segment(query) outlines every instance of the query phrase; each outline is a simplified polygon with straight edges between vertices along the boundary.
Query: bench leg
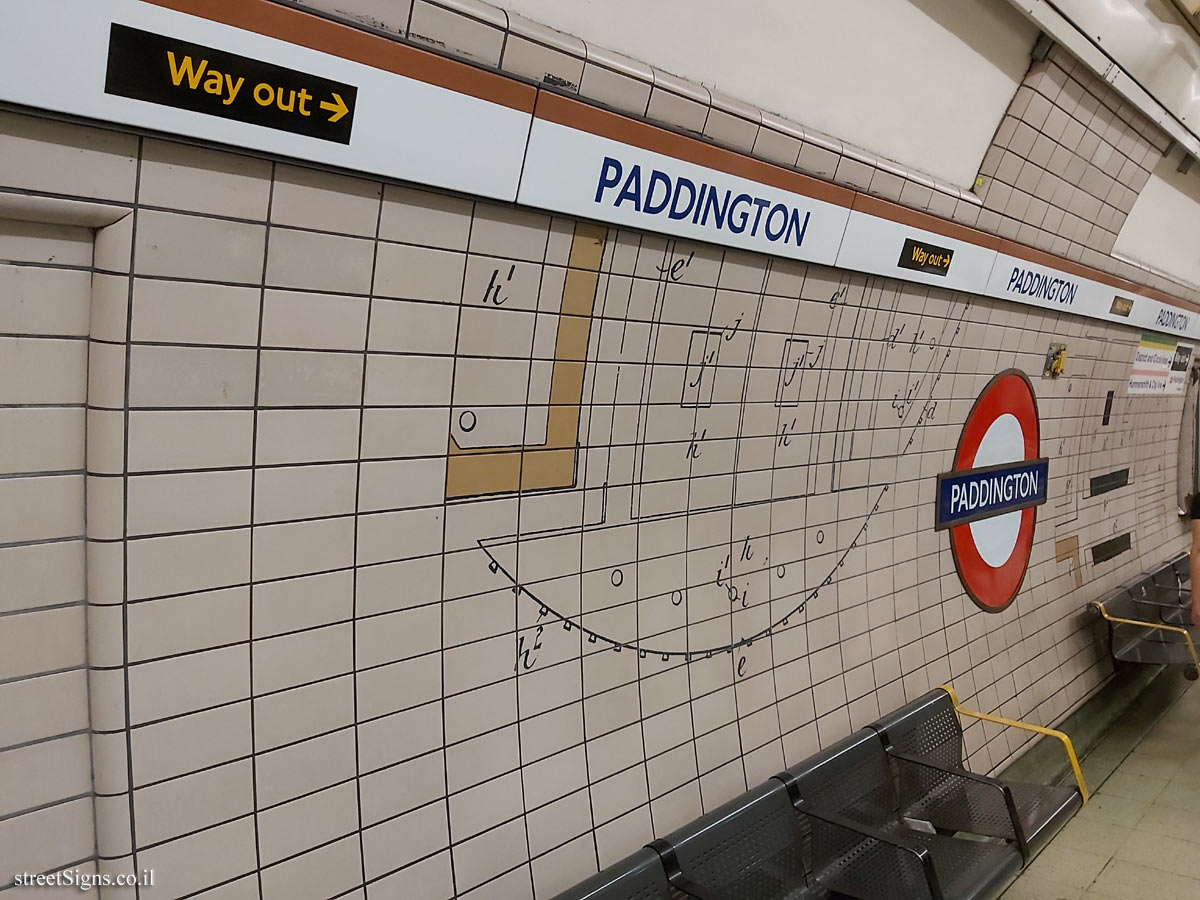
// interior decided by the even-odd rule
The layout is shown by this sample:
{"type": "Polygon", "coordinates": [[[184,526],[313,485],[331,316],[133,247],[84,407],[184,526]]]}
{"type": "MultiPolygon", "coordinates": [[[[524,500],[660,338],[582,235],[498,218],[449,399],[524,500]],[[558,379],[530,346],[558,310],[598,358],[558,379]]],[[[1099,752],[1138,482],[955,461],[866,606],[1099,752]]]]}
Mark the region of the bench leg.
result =
{"type": "MultiPolygon", "coordinates": [[[[1200,518],[1193,518],[1191,525],[1191,547],[1189,557],[1189,571],[1190,585],[1200,585],[1200,518]]],[[[1193,626],[1200,627],[1200,595],[1192,590],[1191,605],[1191,622],[1193,626]]]]}

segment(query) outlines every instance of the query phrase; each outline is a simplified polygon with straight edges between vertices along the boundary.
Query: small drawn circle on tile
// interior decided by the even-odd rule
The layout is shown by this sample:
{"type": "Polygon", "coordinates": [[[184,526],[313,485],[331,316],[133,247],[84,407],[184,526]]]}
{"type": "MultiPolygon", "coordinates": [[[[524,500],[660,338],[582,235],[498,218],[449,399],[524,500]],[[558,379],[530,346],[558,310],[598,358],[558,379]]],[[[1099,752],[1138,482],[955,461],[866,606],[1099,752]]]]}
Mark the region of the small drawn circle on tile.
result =
{"type": "Polygon", "coordinates": [[[824,532],[822,529],[818,529],[816,537],[817,544],[823,544],[824,538],[824,532]]]}
{"type": "Polygon", "coordinates": [[[474,430],[477,424],[477,417],[473,410],[465,410],[460,414],[459,423],[460,428],[463,432],[468,433],[474,430]]]}
{"type": "Polygon", "coordinates": [[[623,572],[619,567],[613,570],[611,577],[611,582],[614,587],[620,587],[623,582],[623,572]]]}

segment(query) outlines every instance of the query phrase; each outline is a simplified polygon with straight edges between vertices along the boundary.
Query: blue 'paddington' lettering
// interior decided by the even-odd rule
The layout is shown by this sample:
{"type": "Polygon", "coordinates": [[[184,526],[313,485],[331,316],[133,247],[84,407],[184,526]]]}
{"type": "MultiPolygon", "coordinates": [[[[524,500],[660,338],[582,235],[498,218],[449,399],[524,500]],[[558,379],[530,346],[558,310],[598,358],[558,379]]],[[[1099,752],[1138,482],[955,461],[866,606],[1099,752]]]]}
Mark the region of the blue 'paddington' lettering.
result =
{"type": "Polygon", "coordinates": [[[646,214],[657,215],[666,209],[672,198],[671,185],[669,178],[663,173],[656,170],[652,172],[648,184],[646,198],[643,209],[646,214]],[[659,185],[663,188],[661,203],[654,200],[655,190],[659,185]]]}
{"type": "Polygon", "coordinates": [[[705,200],[703,216],[701,220],[701,224],[708,226],[710,212],[715,227],[719,229],[723,228],[729,207],[729,195],[727,191],[723,205],[717,206],[717,195],[715,191],[709,191],[705,200]]]}
{"type": "Polygon", "coordinates": [[[1014,266],[1007,287],[1008,291],[1028,296],[1037,297],[1065,305],[1071,305],[1076,297],[1079,285],[1069,280],[1019,268],[1014,266]]]}
{"type": "Polygon", "coordinates": [[[1156,320],[1157,325],[1171,330],[1183,332],[1187,331],[1189,324],[1188,316],[1184,313],[1163,308],[1159,310],[1156,320]]]}
{"type": "Polygon", "coordinates": [[[736,211],[739,204],[749,205],[753,203],[753,198],[746,194],[739,194],[733,201],[730,207],[729,226],[729,230],[738,234],[745,232],[749,216],[749,210],[742,210],[739,218],[736,211]]]}
{"type": "Polygon", "coordinates": [[[608,202],[615,208],[627,207],[646,215],[666,214],[669,219],[680,221],[690,219],[693,224],[756,237],[761,233],[769,241],[791,243],[802,247],[811,215],[789,205],[704,183],[699,185],[685,177],[674,177],[657,169],[651,169],[648,177],[644,179],[641,164],[632,165],[627,172],[620,160],[605,156],[601,166],[594,199],[596,204],[608,202]]]}
{"type": "MultiPolygon", "coordinates": [[[[694,183],[686,178],[679,178],[676,182],[672,196],[671,206],[667,216],[672,219],[685,219],[691,211],[693,206],[700,206],[696,203],[697,195],[694,183]],[[680,199],[687,190],[686,206],[680,207],[680,199]]],[[[598,191],[595,202],[600,202],[600,192],[598,191]]]]}

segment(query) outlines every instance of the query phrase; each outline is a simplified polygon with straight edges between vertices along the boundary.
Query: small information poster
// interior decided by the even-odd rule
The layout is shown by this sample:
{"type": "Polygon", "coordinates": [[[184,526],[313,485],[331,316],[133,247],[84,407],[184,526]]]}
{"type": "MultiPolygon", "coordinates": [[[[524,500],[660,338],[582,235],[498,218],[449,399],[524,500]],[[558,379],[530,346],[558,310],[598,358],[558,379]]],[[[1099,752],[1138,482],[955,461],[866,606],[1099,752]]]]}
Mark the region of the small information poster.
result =
{"type": "Polygon", "coordinates": [[[1168,394],[1168,385],[1171,379],[1171,370],[1179,346],[1175,340],[1159,334],[1143,333],[1135,354],[1128,382],[1128,395],[1168,394]]]}

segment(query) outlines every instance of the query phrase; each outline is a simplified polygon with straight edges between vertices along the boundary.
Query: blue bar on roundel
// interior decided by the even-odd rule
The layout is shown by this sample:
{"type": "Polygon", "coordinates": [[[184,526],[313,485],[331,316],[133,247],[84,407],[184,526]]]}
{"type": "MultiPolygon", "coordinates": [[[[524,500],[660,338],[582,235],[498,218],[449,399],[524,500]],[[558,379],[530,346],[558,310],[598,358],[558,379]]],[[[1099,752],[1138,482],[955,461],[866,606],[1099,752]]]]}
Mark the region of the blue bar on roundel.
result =
{"type": "Polygon", "coordinates": [[[939,476],[935,528],[941,529],[1045,503],[1047,495],[1048,459],[1033,460],[947,473],[939,476]]]}

